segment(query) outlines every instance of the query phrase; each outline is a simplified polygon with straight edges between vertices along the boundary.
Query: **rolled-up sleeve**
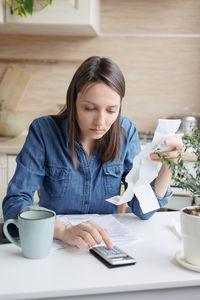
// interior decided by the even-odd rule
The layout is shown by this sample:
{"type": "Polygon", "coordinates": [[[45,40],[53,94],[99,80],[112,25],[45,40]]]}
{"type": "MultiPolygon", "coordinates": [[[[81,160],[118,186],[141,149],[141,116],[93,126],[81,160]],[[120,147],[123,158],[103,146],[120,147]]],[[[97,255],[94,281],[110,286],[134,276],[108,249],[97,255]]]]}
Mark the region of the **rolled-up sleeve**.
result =
{"type": "MultiPolygon", "coordinates": [[[[150,218],[154,213],[158,211],[158,209],[151,211],[147,213],[143,213],[142,209],[141,208],[138,200],[136,196],[133,197],[133,198],[128,204],[132,210],[133,213],[140,218],[144,220],[146,220],[150,218]]],[[[169,186],[164,197],[162,198],[158,197],[154,191],[155,194],[160,207],[160,208],[166,205],[171,197],[173,193],[173,192],[170,186],[169,186]]],[[[151,184],[153,191],[154,189],[154,180],[151,184]]]]}

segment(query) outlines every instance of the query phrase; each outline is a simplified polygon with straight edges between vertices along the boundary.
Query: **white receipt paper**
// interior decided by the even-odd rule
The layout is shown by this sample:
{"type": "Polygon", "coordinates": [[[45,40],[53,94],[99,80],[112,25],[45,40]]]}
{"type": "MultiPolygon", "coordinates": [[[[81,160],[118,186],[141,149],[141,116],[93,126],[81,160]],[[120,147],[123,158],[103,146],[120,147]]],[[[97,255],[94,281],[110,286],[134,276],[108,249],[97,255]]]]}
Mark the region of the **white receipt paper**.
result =
{"type": "Polygon", "coordinates": [[[130,171],[126,177],[126,182],[128,183],[128,187],[122,196],[118,195],[105,200],[112,203],[118,205],[131,201],[134,195],[134,193],[138,200],[143,213],[146,213],[160,208],[158,201],[152,188],[150,184],[158,175],[158,173],[161,167],[161,162],[153,162],[150,158],[150,154],[155,150],[153,149],[158,148],[162,151],[169,151],[171,147],[166,147],[163,143],[166,138],[173,137],[180,126],[181,120],[177,119],[172,120],[166,119],[159,119],[158,122],[157,128],[156,128],[152,142],[147,145],[139,154],[134,157],[133,163],[133,167],[130,171]]]}

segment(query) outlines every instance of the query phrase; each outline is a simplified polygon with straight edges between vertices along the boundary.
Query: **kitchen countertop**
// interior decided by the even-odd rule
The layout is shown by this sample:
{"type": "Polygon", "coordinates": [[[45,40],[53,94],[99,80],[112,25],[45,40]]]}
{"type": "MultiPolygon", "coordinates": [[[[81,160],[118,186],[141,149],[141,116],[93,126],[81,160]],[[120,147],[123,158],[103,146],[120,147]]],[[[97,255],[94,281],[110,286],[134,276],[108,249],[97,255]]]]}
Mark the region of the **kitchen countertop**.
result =
{"type": "Polygon", "coordinates": [[[11,138],[7,137],[0,137],[0,154],[11,154],[15,155],[19,153],[25,141],[27,135],[27,131],[24,131],[22,134],[16,137],[11,138]]]}

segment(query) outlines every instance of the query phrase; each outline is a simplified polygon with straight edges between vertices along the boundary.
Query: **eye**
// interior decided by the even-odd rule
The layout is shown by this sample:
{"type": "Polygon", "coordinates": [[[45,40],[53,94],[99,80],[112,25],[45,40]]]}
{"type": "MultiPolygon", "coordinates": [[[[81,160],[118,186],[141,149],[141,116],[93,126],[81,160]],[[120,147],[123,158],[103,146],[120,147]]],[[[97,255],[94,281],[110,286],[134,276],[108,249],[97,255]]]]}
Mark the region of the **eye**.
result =
{"type": "Polygon", "coordinates": [[[85,107],[85,110],[88,111],[93,111],[95,109],[93,108],[85,107]]]}
{"type": "Polygon", "coordinates": [[[110,114],[113,114],[117,112],[113,110],[108,110],[109,115],[110,114]]]}

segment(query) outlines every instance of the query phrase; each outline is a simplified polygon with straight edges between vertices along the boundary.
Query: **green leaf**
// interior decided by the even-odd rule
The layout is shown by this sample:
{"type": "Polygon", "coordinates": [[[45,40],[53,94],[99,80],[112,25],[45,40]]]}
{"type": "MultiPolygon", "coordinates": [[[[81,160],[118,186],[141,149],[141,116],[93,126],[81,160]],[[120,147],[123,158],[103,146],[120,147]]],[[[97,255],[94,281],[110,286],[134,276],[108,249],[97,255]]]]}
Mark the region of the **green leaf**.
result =
{"type": "Polygon", "coordinates": [[[25,17],[26,17],[26,13],[23,7],[21,6],[14,8],[14,10],[16,13],[17,14],[20,16],[25,17]]]}
{"type": "Polygon", "coordinates": [[[200,196],[200,128],[197,128],[192,131],[191,135],[183,135],[182,140],[187,149],[190,149],[196,155],[197,159],[197,160],[194,164],[193,173],[191,174],[187,167],[187,165],[180,154],[178,155],[179,159],[179,160],[176,164],[173,160],[169,159],[168,159],[166,155],[160,152],[158,148],[153,149],[153,152],[157,154],[163,164],[166,164],[171,169],[172,173],[172,177],[174,185],[180,188],[190,191],[193,195],[197,195],[200,196]]]}
{"type": "Polygon", "coordinates": [[[34,0],[24,0],[24,7],[25,11],[32,15],[33,10],[33,6],[34,0]]]}

